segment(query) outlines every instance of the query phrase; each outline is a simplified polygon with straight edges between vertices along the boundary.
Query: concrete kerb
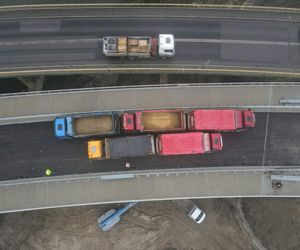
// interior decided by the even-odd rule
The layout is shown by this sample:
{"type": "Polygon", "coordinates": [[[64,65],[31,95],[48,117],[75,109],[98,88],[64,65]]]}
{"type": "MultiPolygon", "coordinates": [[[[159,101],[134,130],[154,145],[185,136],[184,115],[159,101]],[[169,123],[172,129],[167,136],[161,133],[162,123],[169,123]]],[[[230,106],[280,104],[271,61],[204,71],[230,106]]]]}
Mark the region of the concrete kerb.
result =
{"type": "MultiPolygon", "coordinates": [[[[73,112],[71,113],[59,113],[40,115],[36,115],[16,117],[0,118],[0,126],[3,125],[22,124],[29,123],[42,122],[46,122],[53,121],[56,117],[70,115],[79,114],[83,112],[73,112]]],[[[300,106],[237,106],[228,106],[224,105],[222,106],[210,106],[188,107],[181,107],[181,108],[189,110],[200,108],[234,108],[247,109],[251,109],[255,112],[259,112],[286,113],[300,113],[300,106]]],[[[118,111],[116,112],[134,111],[133,109],[128,109],[124,110],[117,110],[118,111]]],[[[171,107],[165,106],[167,107],[161,107],[161,109],[172,109],[175,107],[171,107]]],[[[157,109],[155,108],[150,108],[152,107],[143,109],[144,110],[148,110],[157,109]]],[[[108,111],[116,111],[116,110],[101,110],[105,112],[108,111]]],[[[89,111],[92,112],[98,112],[98,110],[92,110],[94,111],[89,111]]]]}
{"type": "Polygon", "coordinates": [[[295,86],[300,86],[300,82],[226,82],[222,83],[186,83],[168,84],[164,84],[154,85],[156,84],[148,85],[138,85],[118,86],[96,87],[87,88],[67,89],[54,90],[36,91],[29,92],[11,93],[0,94],[0,98],[24,96],[46,95],[51,94],[57,94],[74,93],[92,91],[90,92],[97,91],[107,91],[114,90],[116,91],[124,89],[128,90],[131,89],[135,90],[152,88],[156,88],[161,89],[174,87],[177,88],[200,87],[226,87],[241,86],[239,87],[248,86],[264,86],[269,87],[280,86],[284,87],[295,86]]]}
{"type": "Polygon", "coordinates": [[[264,11],[296,13],[300,13],[300,9],[298,8],[273,7],[269,6],[256,6],[234,5],[224,5],[202,4],[193,3],[191,4],[185,4],[163,3],[121,3],[123,4],[117,3],[94,3],[76,4],[38,4],[26,5],[4,6],[0,6],[0,11],[30,10],[50,9],[65,8],[143,8],[147,7],[154,8],[187,8],[210,9],[221,9],[231,10],[254,11],[264,11]]]}
{"type": "MultiPolygon", "coordinates": [[[[224,105],[222,106],[202,106],[194,107],[196,106],[190,107],[180,107],[180,108],[188,110],[204,108],[205,109],[216,109],[218,108],[223,109],[228,108],[228,109],[232,108],[232,109],[236,108],[243,109],[251,109],[255,112],[259,113],[260,112],[283,113],[300,113],[300,106],[286,106],[282,107],[278,106],[230,106],[224,105]]],[[[85,113],[100,112],[97,110],[93,110],[89,112],[83,112],[61,113],[57,114],[37,115],[27,116],[7,118],[0,118],[0,125],[19,124],[25,123],[40,122],[45,122],[54,120],[56,117],[63,116],[85,113]]],[[[126,109],[122,110],[100,110],[104,112],[109,111],[123,112],[128,111],[135,111],[135,109],[126,109]]],[[[165,106],[160,109],[173,109],[175,107],[165,106]]],[[[153,108],[143,108],[143,110],[152,110],[158,108],[153,108]]]]}
{"type": "Polygon", "coordinates": [[[22,185],[35,184],[63,182],[67,182],[84,180],[88,181],[94,179],[92,180],[105,181],[110,181],[119,180],[118,175],[124,175],[125,180],[128,174],[128,179],[141,177],[160,176],[183,175],[195,175],[209,173],[238,173],[263,173],[270,174],[279,174],[283,175],[285,173],[292,174],[296,174],[300,175],[300,166],[236,166],[227,166],[229,167],[197,168],[168,169],[166,170],[143,170],[127,171],[108,173],[109,172],[102,173],[76,174],[72,175],[32,178],[12,180],[4,181],[0,181],[0,187],[5,187],[22,185]],[[110,178],[106,178],[109,176],[110,178]]]}
{"type": "Polygon", "coordinates": [[[261,76],[284,77],[292,78],[296,79],[300,78],[300,72],[289,69],[267,68],[251,68],[229,67],[220,68],[219,66],[211,65],[202,67],[198,65],[193,65],[180,67],[176,66],[166,67],[162,67],[162,65],[155,67],[153,65],[149,65],[149,67],[140,67],[138,64],[134,67],[130,67],[104,66],[98,65],[100,66],[90,65],[85,67],[74,65],[72,68],[68,67],[57,66],[56,68],[51,67],[21,69],[2,69],[0,72],[0,77],[30,76],[47,75],[65,75],[77,73],[77,74],[106,73],[119,73],[121,74],[131,72],[129,73],[152,74],[166,73],[183,74],[189,73],[202,74],[209,74],[216,75],[221,74],[225,75],[248,76],[261,76]]]}

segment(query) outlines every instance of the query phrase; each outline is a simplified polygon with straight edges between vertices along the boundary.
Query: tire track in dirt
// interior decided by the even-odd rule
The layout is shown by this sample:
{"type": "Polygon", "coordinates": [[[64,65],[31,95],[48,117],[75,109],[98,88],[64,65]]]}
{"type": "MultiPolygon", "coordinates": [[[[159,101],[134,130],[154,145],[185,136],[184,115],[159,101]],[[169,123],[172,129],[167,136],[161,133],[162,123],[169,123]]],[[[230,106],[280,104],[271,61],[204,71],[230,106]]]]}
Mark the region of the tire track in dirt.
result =
{"type": "Polygon", "coordinates": [[[250,238],[253,245],[256,249],[263,250],[267,250],[267,249],[256,236],[252,230],[248,222],[245,217],[243,210],[242,211],[241,199],[237,199],[236,204],[236,206],[238,213],[237,215],[236,213],[237,219],[241,228],[249,237],[250,238]]]}

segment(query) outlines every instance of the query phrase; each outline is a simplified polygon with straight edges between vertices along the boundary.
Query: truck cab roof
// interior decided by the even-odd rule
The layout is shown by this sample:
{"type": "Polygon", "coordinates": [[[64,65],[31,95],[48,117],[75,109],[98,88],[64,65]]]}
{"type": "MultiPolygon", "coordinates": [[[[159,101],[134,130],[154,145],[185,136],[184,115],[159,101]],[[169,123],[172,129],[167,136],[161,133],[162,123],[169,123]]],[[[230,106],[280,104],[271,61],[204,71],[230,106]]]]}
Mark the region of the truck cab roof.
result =
{"type": "Polygon", "coordinates": [[[175,54],[175,45],[174,36],[171,34],[160,34],[159,37],[159,56],[162,57],[173,57],[175,54]]]}
{"type": "Polygon", "coordinates": [[[54,124],[55,136],[61,138],[66,136],[66,125],[65,118],[61,117],[55,119],[54,124]]]}
{"type": "Polygon", "coordinates": [[[88,157],[90,160],[93,159],[101,159],[103,156],[103,141],[101,140],[94,140],[92,141],[88,141],[88,157]]]}
{"type": "Polygon", "coordinates": [[[204,220],[206,216],[206,215],[200,208],[196,207],[194,207],[193,211],[191,211],[190,217],[194,220],[199,224],[201,224],[204,220]]]}

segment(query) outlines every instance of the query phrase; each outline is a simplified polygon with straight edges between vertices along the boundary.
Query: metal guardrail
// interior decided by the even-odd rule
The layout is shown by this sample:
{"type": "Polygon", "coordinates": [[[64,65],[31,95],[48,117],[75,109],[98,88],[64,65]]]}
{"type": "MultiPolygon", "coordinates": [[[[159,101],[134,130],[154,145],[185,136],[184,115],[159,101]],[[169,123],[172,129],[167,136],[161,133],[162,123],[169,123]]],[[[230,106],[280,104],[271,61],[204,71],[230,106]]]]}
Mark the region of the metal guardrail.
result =
{"type": "Polygon", "coordinates": [[[296,105],[300,105],[300,100],[292,99],[294,100],[288,100],[282,99],[281,101],[280,99],[280,104],[284,104],[285,106],[285,104],[296,105]]]}
{"type": "Polygon", "coordinates": [[[300,182],[300,175],[276,175],[272,174],[271,176],[271,180],[278,181],[283,181],[296,182],[300,182]]]}
{"type": "Polygon", "coordinates": [[[300,86],[300,82],[227,82],[223,83],[186,83],[166,84],[136,85],[116,86],[98,87],[86,88],[68,89],[54,90],[34,91],[30,92],[8,93],[0,94],[0,98],[4,97],[27,96],[43,95],[50,94],[60,93],[79,92],[93,91],[104,90],[109,90],[132,89],[138,89],[157,88],[161,88],[180,87],[178,88],[187,87],[195,87],[199,86],[206,87],[234,86],[300,86]]]}

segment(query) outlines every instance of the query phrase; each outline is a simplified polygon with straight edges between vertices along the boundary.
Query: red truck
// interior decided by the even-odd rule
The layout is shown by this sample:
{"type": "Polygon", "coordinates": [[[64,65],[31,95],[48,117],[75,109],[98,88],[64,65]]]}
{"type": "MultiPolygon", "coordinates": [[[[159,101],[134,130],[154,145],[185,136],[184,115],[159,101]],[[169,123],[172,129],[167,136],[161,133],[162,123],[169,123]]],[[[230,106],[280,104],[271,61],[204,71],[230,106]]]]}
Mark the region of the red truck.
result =
{"type": "Polygon", "coordinates": [[[236,131],[241,129],[250,128],[255,126],[255,116],[252,110],[247,110],[223,109],[202,109],[198,110],[192,111],[187,115],[188,125],[188,129],[192,131],[236,131]]]}
{"type": "Polygon", "coordinates": [[[158,155],[173,155],[196,154],[201,154],[210,152],[215,151],[219,151],[223,149],[223,144],[222,137],[220,133],[214,133],[192,132],[185,133],[165,134],[159,134],[156,139],[156,149],[158,155]]]}
{"type": "Polygon", "coordinates": [[[153,132],[174,131],[185,131],[186,127],[185,113],[181,110],[148,110],[146,111],[126,112],[122,114],[122,130],[125,132],[153,132]]]}

